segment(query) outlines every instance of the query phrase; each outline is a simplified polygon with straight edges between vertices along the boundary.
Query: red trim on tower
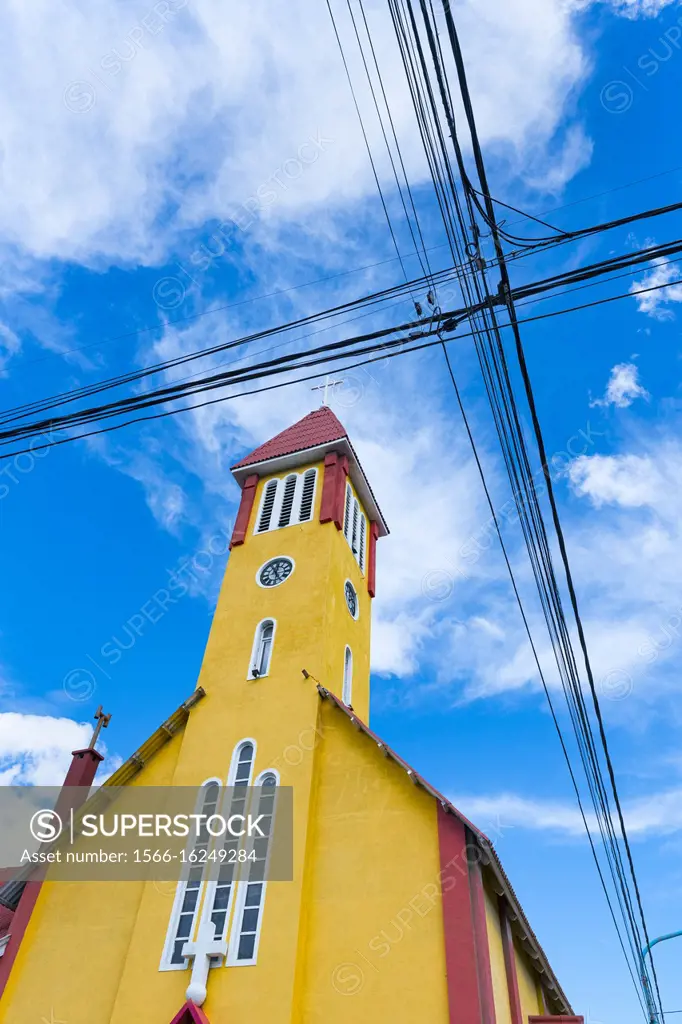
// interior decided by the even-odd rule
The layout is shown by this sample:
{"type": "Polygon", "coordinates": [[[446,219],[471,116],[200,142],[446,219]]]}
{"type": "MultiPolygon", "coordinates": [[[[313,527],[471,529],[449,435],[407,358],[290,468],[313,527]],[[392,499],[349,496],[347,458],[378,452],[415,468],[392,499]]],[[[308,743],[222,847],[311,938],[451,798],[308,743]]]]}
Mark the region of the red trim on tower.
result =
{"type": "MultiPolygon", "coordinates": [[[[103,759],[103,755],[91,748],[71,752],[73,759],[66,776],[55,809],[63,820],[69,816],[71,809],[75,811],[82,805],[87,797],[99,764],[103,759]]],[[[35,873],[37,880],[30,880],[26,883],[11,922],[10,937],[0,962],[0,997],[4,990],[41,889],[44,872],[39,871],[35,873]]]]}
{"type": "Polygon", "coordinates": [[[343,529],[346,479],[349,472],[348,457],[332,451],[325,456],[323,489],[320,512],[320,523],[333,521],[339,531],[343,529]]]}
{"type": "Polygon", "coordinates": [[[330,452],[325,455],[324,466],[323,485],[320,512],[320,523],[332,522],[335,517],[335,511],[339,455],[335,452],[330,452]]]}
{"type": "Polygon", "coordinates": [[[518,982],[517,967],[511,924],[507,912],[507,903],[504,897],[500,896],[498,900],[499,915],[507,984],[511,1016],[511,1024],[523,1024],[523,1019],[518,982]]]}
{"type": "Polygon", "coordinates": [[[203,1010],[190,1001],[187,1001],[181,1009],[172,1020],[169,1024],[210,1024],[203,1010]]]}
{"type": "Polygon", "coordinates": [[[252,474],[245,479],[241,495],[241,499],[230,544],[230,550],[235,546],[243,544],[246,536],[255,499],[256,491],[259,479],[258,474],[252,474]]]}
{"type": "Polygon", "coordinates": [[[447,813],[439,800],[437,807],[437,816],[440,862],[441,869],[439,879],[441,887],[449,1016],[449,1024],[480,1024],[482,1019],[477,972],[474,930],[467,853],[467,836],[465,827],[461,821],[452,814],[447,813]]]}
{"type": "MultiPolygon", "coordinates": [[[[482,1024],[495,1024],[495,1010],[489,942],[487,930],[485,899],[480,862],[474,861],[469,863],[469,875],[478,980],[480,996],[482,1024]]],[[[471,850],[475,849],[478,855],[478,847],[471,846],[471,850]]]]}
{"type": "Polygon", "coordinates": [[[376,593],[376,544],[379,534],[379,524],[375,521],[370,522],[369,537],[369,545],[368,564],[367,583],[369,596],[374,598],[376,593]]]}

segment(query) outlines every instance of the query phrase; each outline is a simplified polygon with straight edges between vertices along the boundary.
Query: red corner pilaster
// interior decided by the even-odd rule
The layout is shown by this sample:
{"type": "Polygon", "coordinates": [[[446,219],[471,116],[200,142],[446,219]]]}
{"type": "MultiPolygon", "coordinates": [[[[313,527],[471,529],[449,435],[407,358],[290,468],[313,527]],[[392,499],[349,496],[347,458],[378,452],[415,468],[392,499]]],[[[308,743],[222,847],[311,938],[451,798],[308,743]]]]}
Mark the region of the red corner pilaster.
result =
{"type": "MultiPolygon", "coordinates": [[[[470,857],[469,866],[469,874],[478,979],[481,1005],[481,1018],[482,1024],[495,1024],[495,1011],[489,941],[488,937],[485,902],[481,868],[479,861],[470,857]]],[[[469,846],[471,853],[478,850],[478,846],[469,846]]]]}
{"type": "Polygon", "coordinates": [[[256,491],[259,479],[258,474],[251,474],[244,482],[241,495],[240,506],[238,511],[230,544],[230,550],[235,546],[243,544],[246,536],[255,499],[256,491]]]}
{"type": "Polygon", "coordinates": [[[377,521],[371,521],[370,525],[369,536],[368,573],[367,577],[368,581],[367,585],[370,597],[374,598],[376,593],[376,544],[379,534],[379,527],[377,521]]]}
{"type": "MultiPolygon", "coordinates": [[[[62,819],[69,816],[71,809],[76,811],[83,803],[87,797],[99,764],[103,759],[103,755],[91,748],[71,752],[73,759],[66,776],[55,809],[62,819]]],[[[38,880],[31,880],[26,883],[11,922],[10,937],[0,962],[0,998],[4,990],[41,889],[42,879],[38,873],[38,880]]]]}
{"type": "Polygon", "coordinates": [[[209,1024],[208,1019],[202,1009],[188,1000],[172,1020],[169,1024],[209,1024]]]}
{"type": "Polygon", "coordinates": [[[501,895],[498,899],[499,915],[507,985],[511,1017],[511,1024],[523,1024],[523,1019],[518,982],[517,966],[510,920],[507,913],[507,900],[501,895]]]}
{"type": "Polygon", "coordinates": [[[439,878],[441,887],[449,1016],[449,1024],[481,1024],[482,1018],[477,969],[476,950],[468,865],[466,829],[461,821],[444,810],[442,804],[438,802],[437,811],[440,864],[441,868],[439,878]]]}
{"type": "Polygon", "coordinates": [[[325,456],[324,465],[324,477],[320,513],[320,523],[333,522],[339,531],[343,528],[346,481],[349,470],[348,458],[335,452],[330,452],[325,456]]]}

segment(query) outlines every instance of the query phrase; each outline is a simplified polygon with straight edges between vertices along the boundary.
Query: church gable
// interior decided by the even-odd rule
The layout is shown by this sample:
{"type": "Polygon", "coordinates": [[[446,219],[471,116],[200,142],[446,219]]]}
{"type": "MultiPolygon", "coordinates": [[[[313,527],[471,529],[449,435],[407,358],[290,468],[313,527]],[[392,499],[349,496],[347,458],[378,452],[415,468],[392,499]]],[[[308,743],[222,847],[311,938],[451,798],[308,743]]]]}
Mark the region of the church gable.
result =
{"type": "Polygon", "coordinates": [[[168,1024],[210,1024],[209,1020],[201,1008],[188,1000],[178,1013],[168,1024]]]}

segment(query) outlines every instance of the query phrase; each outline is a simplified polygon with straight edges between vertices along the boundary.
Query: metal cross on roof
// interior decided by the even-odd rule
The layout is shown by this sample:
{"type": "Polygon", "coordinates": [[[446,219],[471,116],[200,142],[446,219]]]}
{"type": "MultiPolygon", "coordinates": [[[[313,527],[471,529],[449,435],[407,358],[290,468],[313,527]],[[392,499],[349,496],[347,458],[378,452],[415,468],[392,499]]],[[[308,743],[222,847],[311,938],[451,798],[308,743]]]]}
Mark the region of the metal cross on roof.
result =
{"type": "Polygon", "coordinates": [[[323,390],[322,405],[324,406],[328,406],[329,389],[332,389],[336,386],[346,382],[343,380],[332,380],[328,374],[324,384],[313,386],[311,390],[323,390]]]}
{"type": "Polygon", "coordinates": [[[102,711],[104,706],[100,705],[95,712],[94,718],[97,722],[93,735],[90,742],[90,749],[94,749],[102,728],[108,727],[111,718],[111,714],[106,714],[102,711]]]}

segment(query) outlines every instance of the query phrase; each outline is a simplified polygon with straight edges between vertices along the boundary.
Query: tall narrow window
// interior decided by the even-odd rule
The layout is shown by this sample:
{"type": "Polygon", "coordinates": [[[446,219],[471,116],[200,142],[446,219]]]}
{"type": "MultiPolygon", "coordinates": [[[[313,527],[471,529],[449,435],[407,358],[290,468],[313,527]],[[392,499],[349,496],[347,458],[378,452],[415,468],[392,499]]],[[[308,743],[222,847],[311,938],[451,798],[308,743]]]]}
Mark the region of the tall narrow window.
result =
{"type": "Polygon", "coordinates": [[[262,505],[258,523],[257,532],[259,533],[268,531],[270,528],[274,504],[278,486],[278,480],[270,480],[265,488],[262,505]]]}
{"type": "Polygon", "coordinates": [[[344,534],[346,539],[350,540],[351,522],[352,492],[349,483],[346,486],[345,508],[344,515],[344,534]]]}
{"type": "MultiPolygon", "coordinates": [[[[234,876],[237,855],[241,839],[227,832],[223,847],[225,858],[219,869],[217,880],[211,884],[207,896],[211,910],[211,921],[214,926],[216,939],[224,938],[234,891],[234,876]]],[[[222,812],[227,819],[233,815],[244,815],[246,811],[247,788],[251,781],[253,770],[255,750],[252,741],[243,741],[235,750],[228,778],[229,796],[229,806],[222,812]]]]}
{"type": "Polygon", "coordinates": [[[316,469],[310,469],[304,474],[299,516],[299,522],[309,521],[312,516],[314,493],[315,489],[316,473],[316,469]]]}
{"type": "Polygon", "coordinates": [[[351,705],[352,691],[352,675],[353,671],[352,658],[352,653],[350,648],[346,645],[344,657],[344,672],[343,679],[342,700],[347,705],[351,705]]]}
{"type": "Polygon", "coordinates": [[[358,563],[361,571],[364,572],[365,564],[366,527],[366,519],[363,513],[360,517],[359,544],[358,559],[358,563]]]}
{"type": "Polygon", "coordinates": [[[264,835],[253,840],[253,849],[256,859],[250,863],[247,880],[240,885],[240,899],[236,916],[236,935],[231,941],[231,948],[228,957],[232,963],[244,964],[256,962],[266,889],[266,878],[270,841],[274,822],[276,799],[277,775],[272,771],[266,771],[256,782],[259,792],[254,813],[259,816],[259,826],[264,835]]]}
{"type": "Polygon", "coordinates": [[[262,621],[256,628],[249,672],[247,678],[256,679],[268,674],[271,660],[274,637],[275,624],[274,620],[268,619],[262,621]]]}
{"type": "Polygon", "coordinates": [[[351,548],[357,559],[358,556],[358,521],[360,513],[359,508],[359,503],[355,499],[353,503],[352,523],[351,548]]]}
{"type": "MultiPolygon", "coordinates": [[[[194,864],[189,870],[186,878],[180,881],[177,891],[171,920],[170,933],[162,961],[162,969],[170,967],[182,968],[186,967],[186,959],[183,955],[183,948],[192,937],[197,913],[205,866],[202,862],[209,845],[210,837],[204,824],[192,845],[188,862],[194,864]]],[[[215,814],[221,789],[220,782],[211,780],[204,785],[198,803],[197,812],[209,816],[215,814]]]]}
{"type": "Polygon", "coordinates": [[[278,522],[278,527],[284,527],[290,524],[296,488],[297,480],[297,475],[291,475],[286,478],[284,485],[284,489],[278,522]]]}

